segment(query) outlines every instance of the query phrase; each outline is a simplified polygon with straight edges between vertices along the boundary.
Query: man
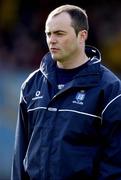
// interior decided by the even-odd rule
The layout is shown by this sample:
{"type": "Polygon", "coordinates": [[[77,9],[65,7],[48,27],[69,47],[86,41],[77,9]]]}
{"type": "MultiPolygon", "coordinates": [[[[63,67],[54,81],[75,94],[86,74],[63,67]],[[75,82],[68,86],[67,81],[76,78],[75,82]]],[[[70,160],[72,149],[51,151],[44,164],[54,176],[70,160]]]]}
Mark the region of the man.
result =
{"type": "Polygon", "coordinates": [[[121,180],[121,81],[109,70],[100,64],[101,58],[100,52],[95,48],[84,45],[88,35],[88,18],[86,12],[82,9],[76,6],[70,5],[64,5],[57,8],[50,13],[47,19],[45,27],[46,38],[50,53],[46,54],[41,63],[40,68],[31,74],[23,84],[22,86],[20,102],[19,115],[16,130],[15,149],[12,170],[12,180],[21,180],[25,179],[38,180],[88,180],[92,178],[94,180],[121,180]]]}

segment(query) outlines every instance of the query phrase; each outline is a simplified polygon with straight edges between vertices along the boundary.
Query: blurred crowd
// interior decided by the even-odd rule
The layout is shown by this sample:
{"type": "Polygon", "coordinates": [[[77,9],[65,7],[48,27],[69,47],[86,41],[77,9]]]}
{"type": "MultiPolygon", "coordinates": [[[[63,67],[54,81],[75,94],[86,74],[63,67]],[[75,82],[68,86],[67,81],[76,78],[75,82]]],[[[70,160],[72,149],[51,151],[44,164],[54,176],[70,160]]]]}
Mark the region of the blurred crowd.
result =
{"type": "MultiPolygon", "coordinates": [[[[48,14],[51,10],[57,6],[62,4],[69,3],[73,4],[73,1],[59,1],[59,3],[55,3],[54,1],[46,0],[42,1],[38,0],[33,1],[31,0],[2,0],[0,3],[0,68],[10,69],[14,70],[23,69],[33,69],[38,68],[40,61],[44,54],[48,51],[45,39],[44,28],[45,21],[48,14]]],[[[85,8],[89,17],[90,26],[89,37],[87,43],[98,47],[101,51],[104,63],[111,67],[111,69],[118,73],[120,76],[121,68],[120,63],[121,55],[121,21],[120,23],[121,15],[121,3],[117,1],[110,1],[110,5],[107,1],[95,4],[92,0],[90,3],[86,1],[82,2],[81,1],[75,4],[85,8]]]]}
{"type": "Polygon", "coordinates": [[[86,9],[87,13],[89,17],[89,37],[87,41],[87,44],[97,47],[100,51],[102,55],[102,63],[109,67],[111,69],[121,78],[121,13],[121,2],[117,1],[101,1],[96,3],[92,1],[90,2],[86,0],[84,1],[60,0],[59,2],[55,2],[55,0],[12,0],[1,0],[0,3],[0,73],[1,77],[0,90],[0,180],[9,180],[14,141],[15,128],[17,116],[17,107],[19,100],[19,93],[20,87],[22,83],[29,73],[38,68],[40,63],[41,59],[48,50],[46,43],[45,35],[44,31],[45,21],[48,15],[48,13],[56,7],[63,4],[74,4],[86,9]]]}

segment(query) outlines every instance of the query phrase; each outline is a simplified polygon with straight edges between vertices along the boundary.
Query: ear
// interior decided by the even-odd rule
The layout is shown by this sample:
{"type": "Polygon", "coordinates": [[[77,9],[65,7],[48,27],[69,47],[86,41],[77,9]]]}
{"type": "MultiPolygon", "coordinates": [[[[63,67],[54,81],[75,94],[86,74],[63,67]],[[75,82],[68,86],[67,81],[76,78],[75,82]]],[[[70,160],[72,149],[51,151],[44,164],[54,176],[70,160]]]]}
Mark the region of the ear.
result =
{"type": "Polygon", "coordinates": [[[86,41],[88,37],[88,31],[86,30],[81,30],[78,35],[80,39],[80,41],[86,41]]]}

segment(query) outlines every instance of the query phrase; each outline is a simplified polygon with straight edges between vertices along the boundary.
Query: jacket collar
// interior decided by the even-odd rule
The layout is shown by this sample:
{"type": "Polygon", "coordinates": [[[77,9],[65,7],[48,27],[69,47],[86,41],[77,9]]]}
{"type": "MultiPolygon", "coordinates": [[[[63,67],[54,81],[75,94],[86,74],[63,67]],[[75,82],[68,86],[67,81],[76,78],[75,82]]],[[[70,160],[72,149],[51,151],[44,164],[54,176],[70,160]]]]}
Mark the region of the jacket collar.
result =
{"type": "MultiPolygon", "coordinates": [[[[80,84],[84,86],[96,85],[98,82],[100,78],[100,67],[101,55],[99,51],[99,50],[94,47],[90,46],[86,46],[85,49],[85,51],[90,60],[89,61],[87,64],[88,65],[75,76],[76,81],[74,81],[72,80],[73,85],[76,86],[80,86],[80,84]]],[[[43,74],[51,83],[55,83],[55,76],[56,78],[55,69],[56,63],[52,58],[50,53],[47,53],[42,60],[40,66],[40,70],[43,74]]]]}

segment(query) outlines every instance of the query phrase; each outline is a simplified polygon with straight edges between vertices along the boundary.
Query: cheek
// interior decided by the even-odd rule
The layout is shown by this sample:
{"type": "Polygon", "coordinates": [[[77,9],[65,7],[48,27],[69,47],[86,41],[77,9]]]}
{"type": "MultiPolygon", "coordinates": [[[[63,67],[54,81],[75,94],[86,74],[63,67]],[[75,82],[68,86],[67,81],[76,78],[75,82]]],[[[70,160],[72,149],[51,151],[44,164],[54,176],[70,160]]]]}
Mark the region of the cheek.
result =
{"type": "Polygon", "coordinates": [[[69,39],[68,39],[63,42],[63,46],[64,48],[69,50],[70,48],[70,50],[73,49],[73,48],[75,45],[74,41],[73,41],[69,39]]]}
{"type": "Polygon", "coordinates": [[[70,51],[75,51],[73,50],[77,49],[77,42],[76,44],[75,40],[71,41],[70,40],[66,42],[65,41],[65,46],[66,48],[64,49],[68,49],[70,51]]]}

